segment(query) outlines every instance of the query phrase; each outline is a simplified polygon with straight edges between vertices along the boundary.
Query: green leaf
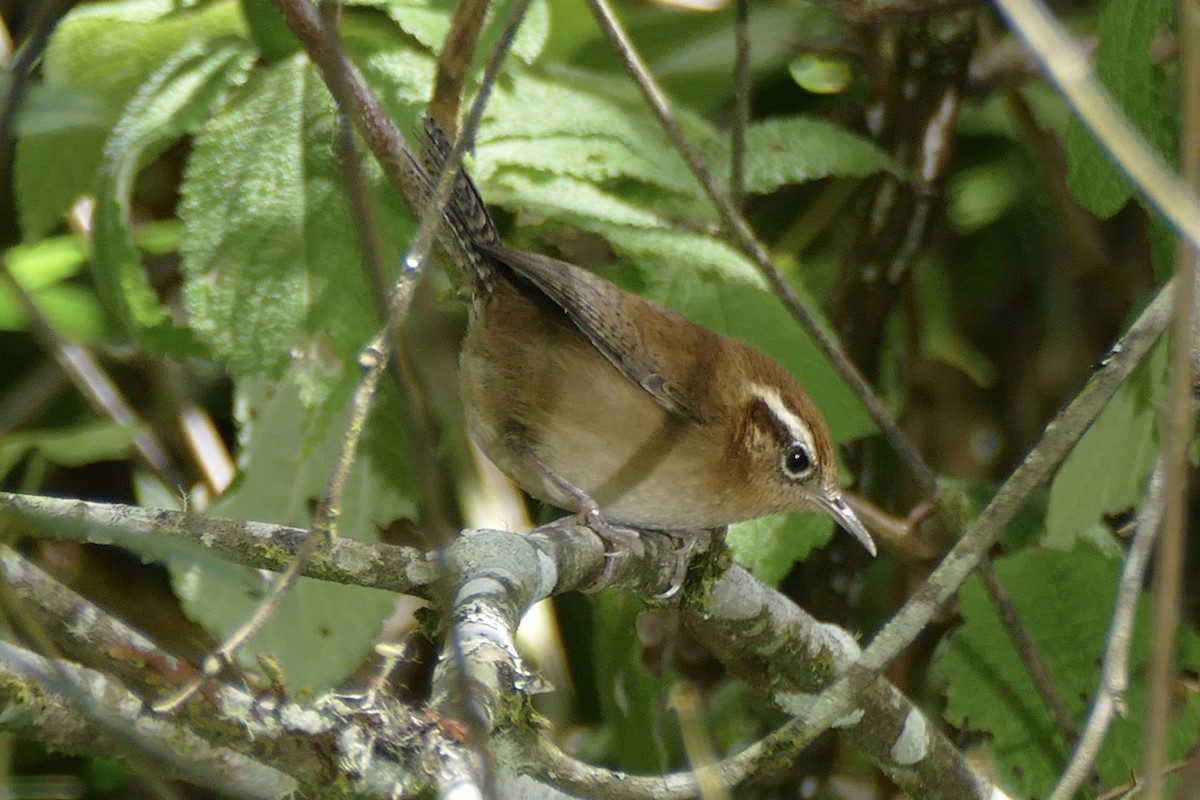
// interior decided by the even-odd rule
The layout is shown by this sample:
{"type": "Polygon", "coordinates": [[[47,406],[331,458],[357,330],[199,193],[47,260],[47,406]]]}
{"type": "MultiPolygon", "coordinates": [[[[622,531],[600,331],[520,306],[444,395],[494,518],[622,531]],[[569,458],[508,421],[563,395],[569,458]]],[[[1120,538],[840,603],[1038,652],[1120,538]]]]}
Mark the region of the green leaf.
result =
{"type": "Polygon", "coordinates": [[[102,461],[122,461],[130,456],[137,429],[106,420],[83,423],[74,427],[23,431],[0,436],[0,479],[5,478],[15,465],[32,452],[52,463],[67,467],[75,467],[102,461]]]}
{"type": "MultiPolygon", "coordinates": [[[[513,69],[508,82],[498,87],[477,141],[476,180],[485,181],[501,167],[518,167],[600,181],[627,177],[679,194],[700,192],[700,188],[655,122],[649,117],[635,99],[609,94],[607,85],[588,85],[588,74],[564,71],[561,76],[549,77],[513,69]]],[[[703,139],[716,138],[711,130],[698,129],[696,133],[703,139]]]]}
{"type": "Polygon", "coordinates": [[[1139,505],[1159,449],[1160,439],[1156,425],[1158,400],[1165,398],[1167,346],[1165,339],[1158,343],[1145,363],[1117,392],[1059,469],[1051,485],[1044,543],[1051,548],[1071,549],[1079,538],[1096,533],[1103,516],[1125,511],[1139,505]]]}
{"type": "Polygon", "coordinates": [[[804,53],[793,59],[788,66],[789,73],[796,83],[807,91],[818,94],[837,94],[848,88],[853,78],[850,66],[846,60],[815,53],[804,53]]]}
{"type": "MultiPolygon", "coordinates": [[[[1046,797],[1069,754],[1068,746],[1058,736],[1023,664],[1003,628],[979,580],[971,578],[960,593],[961,627],[949,637],[939,662],[948,679],[945,716],[953,725],[990,734],[989,751],[1003,785],[1021,797],[1046,797]]],[[[1077,722],[1081,722],[1098,684],[1098,671],[1113,605],[1120,561],[1086,546],[1070,551],[1033,551],[997,561],[995,570],[1011,596],[1024,625],[1046,663],[1048,673],[1077,722]]],[[[1147,636],[1134,634],[1132,642],[1127,715],[1114,720],[1096,766],[1104,786],[1122,785],[1142,769],[1144,713],[1146,700],[1147,636]]],[[[1183,757],[1200,729],[1200,699],[1192,692],[1179,702],[1169,727],[1169,762],[1183,757]]],[[[1190,672],[1200,669],[1200,638],[1190,629],[1182,629],[1177,636],[1177,669],[1190,672]]],[[[1144,597],[1137,610],[1137,631],[1146,631],[1150,625],[1150,606],[1144,597]]]]}
{"type": "Polygon", "coordinates": [[[670,749],[677,722],[666,715],[663,700],[669,680],[648,671],[641,658],[642,645],[636,632],[637,619],[644,609],[637,599],[623,593],[605,592],[596,596],[594,648],[597,690],[604,719],[611,735],[605,739],[608,745],[604,760],[614,762],[627,770],[644,773],[659,773],[671,763],[670,749]]]}
{"type": "Polygon", "coordinates": [[[788,574],[795,563],[804,560],[813,549],[825,545],[831,538],[834,528],[832,519],[818,512],[799,514],[774,515],[731,525],[726,535],[726,540],[737,562],[754,573],[758,579],[774,587],[788,574]]]}
{"type": "MultiPolygon", "coordinates": [[[[1151,48],[1163,27],[1170,24],[1174,16],[1174,5],[1166,0],[1107,0],[1099,21],[1099,43],[1094,56],[1097,73],[1123,111],[1155,147],[1171,161],[1175,159],[1176,99],[1167,86],[1163,65],[1152,56],[1151,48]]],[[[1072,118],[1066,140],[1069,169],[1068,185],[1078,201],[1101,217],[1109,217],[1124,206],[1133,192],[1124,176],[1112,164],[1110,158],[1076,119],[1072,118]]]]}
{"type": "MultiPolygon", "coordinates": [[[[184,297],[197,335],[225,360],[233,375],[263,374],[280,378],[291,363],[290,378],[308,387],[307,402],[320,403],[355,370],[345,370],[374,330],[376,314],[356,243],[332,147],[337,123],[332,100],[316,73],[301,55],[257,70],[239,94],[200,132],[183,181],[181,215],[187,224],[181,248],[185,275],[184,297]]],[[[385,242],[384,263],[397,264],[412,223],[372,161],[369,176],[379,201],[385,242]]]]}
{"type": "MultiPolygon", "coordinates": [[[[259,380],[247,380],[238,383],[236,408],[240,426],[239,481],[209,510],[213,515],[307,527],[313,505],[324,495],[330,467],[343,436],[340,423],[347,411],[344,403],[339,414],[307,410],[296,387],[259,380]]],[[[252,639],[242,658],[251,665],[259,653],[268,653],[281,663],[291,688],[326,687],[343,679],[369,652],[371,641],[394,607],[395,595],[380,591],[301,578],[263,630],[252,639]]],[[[254,608],[267,582],[257,570],[238,567],[234,571],[209,569],[207,564],[176,560],[171,563],[172,580],[188,614],[222,637],[232,631],[254,608]]],[[[369,453],[361,451],[347,480],[339,527],[339,534],[375,542],[376,532],[398,518],[411,518],[416,509],[410,492],[382,475],[396,467],[376,464],[369,453]]],[[[397,450],[403,452],[403,437],[397,439],[397,450]]]]}
{"type": "MultiPolygon", "coordinates": [[[[105,326],[104,312],[95,294],[83,286],[64,282],[80,273],[87,260],[87,252],[82,242],[75,236],[64,236],[44,240],[35,244],[14,246],[5,255],[5,261],[13,277],[22,287],[56,330],[69,338],[86,341],[100,340],[105,326]]],[[[0,330],[28,330],[29,322],[23,304],[7,284],[0,283],[0,330]]]]}
{"type": "Polygon", "coordinates": [[[5,255],[5,263],[10,273],[27,291],[36,292],[79,274],[87,261],[88,254],[85,246],[79,238],[74,236],[59,236],[26,245],[19,245],[9,249],[5,255]]]}
{"type": "Polygon", "coordinates": [[[954,306],[947,277],[939,264],[924,260],[917,264],[914,275],[921,311],[920,317],[922,350],[927,357],[939,360],[963,372],[978,386],[987,387],[993,385],[997,377],[996,367],[989,359],[970,344],[957,330],[951,310],[954,306]]]}
{"type": "Polygon", "coordinates": [[[270,0],[239,0],[245,19],[254,42],[266,60],[272,62],[280,60],[291,55],[300,49],[300,43],[270,0]]]}
{"type": "Polygon", "coordinates": [[[199,128],[233,88],[246,77],[254,58],[254,51],[243,40],[229,39],[191,43],[164,64],[139,90],[120,119],[107,142],[99,180],[95,218],[94,259],[97,288],[105,301],[127,328],[152,349],[175,348],[178,355],[186,355],[190,349],[177,350],[180,343],[189,338],[174,329],[169,310],[163,307],[149,284],[138,253],[130,238],[130,200],[138,168],[170,143],[199,128]]]}
{"type": "MultiPolygon", "coordinates": [[[[94,132],[106,130],[112,121],[112,115],[104,105],[89,95],[67,88],[46,86],[35,82],[27,88],[14,123],[16,135],[21,138],[76,132],[94,132]]],[[[11,76],[4,72],[0,77],[0,96],[7,96],[10,90],[11,76]]]]}
{"type": "Polygon", "coordinates": [[[888,169],[897,170],[890,157],[869,140],[822,119],[797,116],[774,118],[752,124],[747,131],[747,188],[752,192],[767,193],[783,185],[833,176],[861,177],[888,169]]]}
{"type": "Polygon", "coordinates": [[[957,229],[966,234],[973,233],[991,224],[1010,211],[1021,197],[1021,189],[1017,178],[1025,172],[1007,158],[973,166],[954,173],[947,191],[948,216],[957,229]]]}
{"type": "MultiPolygon", "coordinates": [[[[108,121],[115,120],[128,102],[148,78],[189,43],[242,33],[243,21],[233,0],[215,0],[194,10],[175,11],[173,0],[129,0],[79,5],[58,24],[48,44],[44,60],[44,85],[49,90],[61,90],[89,97],[103,108],[108,121]]],[[[35,240],[59,224],[65,210],[80,194],[93,193],[108,124],[101,128],[25,137],[18,141],[15,169],[15,193],[24,239],[35,240]]]]}

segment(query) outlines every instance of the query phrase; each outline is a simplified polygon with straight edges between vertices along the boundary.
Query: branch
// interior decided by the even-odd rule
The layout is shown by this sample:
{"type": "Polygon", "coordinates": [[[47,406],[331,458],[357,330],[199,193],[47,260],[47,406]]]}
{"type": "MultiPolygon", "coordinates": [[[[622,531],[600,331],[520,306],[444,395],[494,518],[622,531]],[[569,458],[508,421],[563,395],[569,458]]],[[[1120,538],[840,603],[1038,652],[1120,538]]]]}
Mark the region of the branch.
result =
{"type": "Polygon", "coordinates": [[[206,784],[223,794],[248,798],[284,798],[293,795],[297,785],[292,777],[232,751],[214,747],[173,720],[146,713],[143,701],[112,676],[72,664],[48,659],[11,644],[0,642],[0,719],[5,730],[39,742],[53,750],[92,757],[109,756],[125,762],[127,755],[122,740],[69,704],[64,704],[60,676],[65,674],[79,690],[86,691],[94,706],[106,709],[111,717],[143,739],[169,749],[174,758],[157,762],[168,778],[194,781],[199,773],[219,778],[219,786],[210,781],[206,784]],[[177,770],[179,763],[191,767],[186,771],[177,770]]]}
{"type": "MultiPolygon", "coordinates": [[[[500,531],[467,532],[438,557],[400,548],[339,538],[331,550],[318,552],[305,571],[311,576],[431,596],[436,580],[455,587],[452,615],[457,645],[470,659],[442,658],[434,683],[434,705],[447,717],[462,719],[462,702],[484,730],[505,728],[494,735],[539,756],[543,776],[580,774],[555,767],[545,743],[530,739],[535,729],[500,725],[501,709],[518,707],[544,686],[519,658],[512,638],[524,610],[541,598],[595,584],[607,561],[600,540],[586,527],[558,523],[524,535],[500,531]],[[464,685],[471,688],[467,697],[456,697],[464,685]]],[[[717,551],[693,566],[691,586],[681,594],[690,624],[730,666],[789,713],[796,713],[802,700],[856,659],[859,650],[845,631],[817,622],[784,597],[737,567],[724,567],[725,553],[717,551]]],[[[92,539],[138,542],[159,525],[157,536],[182,541],[260,568],[284,569],[307,532],[294,529],[109,505],[0,494],[5,515],[21,514],[92,539]]],[[[956,751],[902,694],[881,678],[858,698],[866,717],[846,732],[902,786],[930,798],[974,796],[979,784],[956,751]]],[[[610,559],[610,584],[651,598],[670,582],[675,571],[670,538],[647,532],[639,550],[610,559]]],[[[775,750],[715,766],[727,779],[743,780],[783,753],[775,750]]],[[[638,779],[649,794],[672,785],[685,795],[694,778],[688,773],[663,779],[638,779]]],[[[68,628],[81,616],[48,606],[48,623],[68,628]]],[[[191,702],[219,702],[231,688],[221,687],[191,702]]],[[[42,596],[69,598],[70,593],[48,580],[42,596]]],[[[166,656],[139,654],[129,660],[161,664],[166,656]]],[[[86,641],[111,641],[111,637],[89,632],[86,641]]],[[[612,785],[633,792],[634,784],[622,781],[612,785]]],[[[187,672],[178,664],[159,673],[187,672]]],[[[568,788],[581,778],[562,778],[568,788]]],[[[133,637],[123,632],[116,640],[127,642],[133,637]]],[[[614,777],[603,769],[596,775],[614,777]]]]}
{"type": "MultiPolygon", "coordinates": [[[[413,788],[414,776],[424,776],[428,786],[460,786],[471,781],[473,754],[463,743],[455,726],[439,716],[379,694],[343,695],[329,691],[302,703],[271,690],[256,692],[239,685],[210,683],[205,692],[189,699],[186,715],[178,722],[207,747],[223,747],[290,775],[303,791],[318,791],[334,776],[349,783],[349,797],[394,798],[399,786],[413,788]]],[[[70,714],[103,733],[109,747],[132,746],[134,755],[198,785],[220,784],[227,770],[213,771],[207,767],[208,750],[192,753],[192,738],[180,741],[179,735],[163,739],[158,726],[178,727],[166,714],[144,715],[145,700],[121,686],[119,695],[106,692],[118,683],[115,678],[56,659],[27,660],[20,649],[0,644],[0,678],[5,666],[34,678],[75,705],[70,714]],[[149,720],[153,730],[141,728],[141,720],[149,720]]],[[[129,627],[45,574],[7,547],[0,562],[5,584],[37,612],[51,639],[88,645],[88,654],[111,671],[134,675],[138,684],[149,687],[196,671],[165,653],[129,627]]],[[[38,707],[23,708],[28,701],[43,702],[35,695],[15,690],[10,701],[15,710],[0,718],[21,720],[34,729],[35,737],[62,737],[54,720],[32,712],[38,707]]],[[[79,735],[79,751],[95,753],[95,741],[79,735]]],[[[237,796],[275,796],[235,786],[230,790],[237,796]]]]}

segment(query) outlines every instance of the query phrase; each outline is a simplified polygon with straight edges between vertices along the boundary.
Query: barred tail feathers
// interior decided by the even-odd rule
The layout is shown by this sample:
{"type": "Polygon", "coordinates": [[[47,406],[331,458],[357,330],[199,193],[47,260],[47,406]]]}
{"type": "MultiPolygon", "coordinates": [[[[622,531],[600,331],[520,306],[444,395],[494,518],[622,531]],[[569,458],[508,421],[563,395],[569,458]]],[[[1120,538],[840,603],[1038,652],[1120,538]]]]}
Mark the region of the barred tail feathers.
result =
{"type": "MultiPolygon", "coordinates": [[[[478,288],[486,290],[491,281],[491,268],[480,247],[500,244],[499,234],[475,183],[460,164],[448,199],[442,211],[442,237],[450,236],[453,241],[443,243],[459,251],[472,273],[471,279],[478,284],[478,288]]],[[[421,157],[432,184],[428,191],[431,197],[449,158],[452,146],[445,133],[435,121],[426,117],[421,157]]]]}

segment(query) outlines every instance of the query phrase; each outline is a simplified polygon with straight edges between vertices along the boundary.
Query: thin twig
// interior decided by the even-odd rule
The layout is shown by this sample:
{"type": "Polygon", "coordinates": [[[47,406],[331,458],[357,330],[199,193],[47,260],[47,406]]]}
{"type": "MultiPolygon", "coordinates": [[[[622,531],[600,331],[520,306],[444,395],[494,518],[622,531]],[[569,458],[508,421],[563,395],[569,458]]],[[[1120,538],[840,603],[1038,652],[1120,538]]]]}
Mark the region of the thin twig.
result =
{"type": "MultiPolygon", "coordinates": [[[[1189,488],[1187,455],[1192,433],[1194,372],[1193,351],[1197,316],[1195,286],[1200,246],[1180,242],[1177,250],[1175,319],[1172,331],[1169,399],[1162,423],[1162,437],[1165,462],[1166,505],[1154,576],[1154,604],[1148,684],[1144,778],[1147,800],[1160,800],[1164,795],[1163,766],[1166,762],[1168,726],[1171,713],[1175,642],[1180,609],[1189,488]]],[[[1200,179],[1200,131],[1189,126],[1200,124],[1200,11],[1197,0],[1180,0],[1179,36],[1181,77],[1180,96],[1181,107],[1180,152],[1186,182],[1194,194],[1200,179]]]]}
{"type": "Polygon", "coordinates": [[[917,480],[923,491],[934,499],[939,495],[939,488],[936,476],[901,430],[885,405],[818,318],[778,269],[745,220],[686,137],[663,92],[654,79],[606,0],[587,0],[610,44],[641,91],[648,104],[712,202],[733,245],[752,260],[769,285],[863,404],[890,444],[917,480]]]}
{"type": "Polygon", "coordinates": [[[1200,209],[1191,191],[1172,171],[1159,153],[1147,143],[1096,78],[1087,57],[1077,42],[1057,21],[1044,5],[1036,0],[994,0],[1012,28],[1030,47],[1077,116],[1108,152],[1147,202],[1159,210],[1174,229],[1195,247],[1200,248],[1200,209]]]}
{"type": "Polygon", "coordinates": [[[741,210],[745,201],[746,183],[745,166],[747,130],[751,114],[750,101],[751,85],[749,19],[749,0],[735,0],[735,50],[733,111],[731,143],[730,199],[734,206],[741,210]]]}
{"type": "Polygon", "coordinates": [[[1160,458],[1149,480],[1145,499],[1138,512],[1134,534],[1121,575],[1099,680],[1099,687],[1075,749],[1049,800],[1070,800],[1092,769],[1114,715],[1124,711],[1125,695],[1128,685],[1128,662],[1136,610],[1144,578],[1164,511],[1164,461],[1160,458]]]}
{"type": "Polygon", "coordinates": [[[1049,673],[1046,663],[1023,623],[1010,596],[997,575],[991,557],[985,557],[980,564],[978,572],[987,593],[997,610],[1001,623],[1026,667],[1037,691],[1062,739],[1070,747],[1075,742],[1078,731],[1073,718],[1062,696],[1049,673]]]}
{"type": "MultiPolygon", "coordinates": [[[[438,461],[434,422],[415,373],[409,366],[403,346],[402,331],[397,327],[392,334],[397,351],[387,367],[387,374],[397,397],[407,401],[408,414],[398,414],[401,424],[408,426],[413,438],[408,455],[413,472],[423,477],[418,483],[418,515],[430,541],[443,542],[459,529],[447,504],[442,466],[438,461]]],[[[371,287],[379,325],[389,323],[388,299],[392,288],[392,275],[384,257],[386,251],[378,207],[362,161],[353,121],[343,107],[339,115],[339,129],[335,147],[356,237],[371,287]]],[[[349,63],[349,58],[338,36],[338,17],[330,11],[341,7],[330,4],[324,6],[328,45],[338,63],[349,63]]],[[[402,319],[390,320],[392,326],[400,326],[402,319]]]]}
{"type": "Polygon", "coordinates": [[[460,0],[455,6],[451,16],[451,24],[438,57],[432,97],[429,103],[428,112],[452,140],[457,137],[458,114],[466,78],[480,37],[490,0],[460,0]]]}

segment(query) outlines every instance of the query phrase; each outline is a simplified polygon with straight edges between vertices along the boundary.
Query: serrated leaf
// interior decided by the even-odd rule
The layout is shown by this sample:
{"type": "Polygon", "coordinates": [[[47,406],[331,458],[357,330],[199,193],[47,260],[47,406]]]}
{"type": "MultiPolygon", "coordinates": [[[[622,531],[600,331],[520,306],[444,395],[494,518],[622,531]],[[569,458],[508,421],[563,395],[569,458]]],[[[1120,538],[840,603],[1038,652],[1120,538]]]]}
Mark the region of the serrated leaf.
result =
{"type": "Polygon", "coordinates": [[[1101,523],[1103,516],[1125,511],[1138,505],[1145,492],[1147,480],[1159,450],[1160,439],[1156,425],[1158,404],[1155,399],[1165,396],[1167,346],[1164,340],[1157,345],[1144,365],[1117,392],[1059,469],[1051,485],[1044,543],[1049,547],[1071,549],[1077,540],[1101,523]]]}
{"type": "MultiPolygon", "coordinates": [[[[990,733],[989,749],[1000,775],[1000,783],[1024,797],[1047,796],[1070,752],[1058,736],[1023,664],[1000,623],[994,607],[977,578],[970,579],[959,596],[963,624],[949,637],[939,662],[948,679],[946,717],[953,725],[990,733]]],[[[1096,689],[1100,661],[1114,601],[1120,561],[1084,546],[1070,552],[1034,551],[996,561],[996,572],[1011,596],[1024,625],[1046,663],[1048,673],[1078,723],[1096,689]]],[[[1115,720],[1096,764],[1103,785],[1121,785],[1142,769],[1144,714],[1146,699],[1147,637],[1135,633],[1132,640],[1127,714],[1115,720]]],[[[1193,692],[1174,711],[1169,729],[1169,760],[1183,757],[1200,728],[1200,703],[1193,692]]],[[[1177,638],[1177,669],[1193,672],[1200,668],[1200,639],[1191,629],[1182,629],[1177,638]]],[[[1137,610],[1137,632],[1149,629],[1150,606],[1144,597],[1137,610]]]]}
{"type": "Polygon", "coordinates": [[[199,128],[233,88],[244,80],[256,54],[243,40],[228,38],[211,42],[191,42],[161,67],[141,88],[129,104],[107,142],[98,185],[95,217],[94,260],[97,288],[105,302],[130,331],[151,349],[160,349],[185,337],[169,335],[172,326],[170,311],[162,306],[149,283],[130,232],[130,199],[139,166],[173,141],[199,128]]]}
{"type": "MultiPolygon", "coordinates": [[[[313,505],[324,493],[334,455],[342,441],[346,403],[339,403],[342,412],[307,411],[296,387],[259,380],[239,382],[236,409],[240,427],[239,481],[209,509],[213,515],[307,527],[313,505]]],[[[251,640],[242,658],[250,665],[259,653],[271,654],[283,667],[290,687],[327,687],[344,678],[367,653],[382,621],[394,608],[395,596],[381,591],[301,579],[262,631],[251,640]]],[[[244,620],[256,604],[266,582],[257,570],[237,567],[235,580],[228,570],[211,571],[206,565],[177,560],[171,563],[172,577],[186,612],[222,637],[244,620]]],[[[398,518],[411,518],[416,511],[411,492],[380,476],[395,466],[377,467],[368,453],[361,452],[347,480],[338,534],[374,542],[377,531],[398,518]]],[[[396,450],[402,452],[404,444],[400,438],[396,450]]]]}
{"type": "Polygon", "coordinates": [[[516,166],[600,183],[620,178],[634,177],[671,191],[682,192],[694,186],[678,168],[677,159],[665,161],[652,158],[642,149],[633,148],[624,141],[596,135],[584,137],[575,136],[546,135],[535,138],[517,138],[491,139],[481,142],[476,153],[478,163],[486,165],[485,174],[497,168],[516,166]]]}
{"type": "Polygon", "coordinates": [[[731,525],[726,533],[726,541],[738,563],[753,572],[759,580],[774,586],[788,574],[795,563],[804,560],[813,549],[823,546],[830,540],[834,529],[833,521],[819,512],[800,514],[774,515],[731,525]]]}
{"type": "MultiPolygon", "coordinates": [[[[1152,56],[1151,49],[1163,26],[1172,23],[1175,6],[1166,0],[1107,0],[1099,20],[1099,43],[1094,55],[1097,74],[1133,124],[1139,127],[1150,143],[1170,160],[1174,160],[1175,103],[1166,90],[1163,65],[1152,56]]],[[[1111,216],[1129,201],[1132,190],[1124,176],[1113,165],[1110,157],[1076,118],[1072,119],[1065,138],[1069,169],[1068,186],[1078,201],[1101,217],[1111,216]]]]}
{"type": "MultiPolygon", "coordinates": [[[[78,5],[55,28],[44,57],[44,86],[86,95],[104,107],[109,121],[113,121],[147,78],[189,43],[243,32],[243,21],[233,0],[215,0],[198,9],[177,11],[172,0],[132,0],[78,5]]],[[[27,241],[37,239],[57,225],[68,205],[81,194],[93,192],[107,132],[106,128],[27,137],[18,142],[15,169],[15,192],[23,235],[27,241]]]]}
{"type": "Polygon", "coordinates": [[[832,176],[861,177],[889,169],[898,170],[889,156],[869,140],[823,119],[795,116],[768,119],[751,125],[747,131],[747,190],[758,193],[767,193],[783,185],[802,182],[832,176]]]}
{"type": "MultiPolygon", "coordinates": [[[[571,73],[562,77],[548,77],[514,69],[507,84],[498,88],[477,141],[476,179],[486,181],[499,167],[512,166],[596,180],[631,178],[677,193],[697,193],[700,188],[659,128],[635,100],[609,94],[604,86],[584,86],[583,74],[571,73]],[[551,150],[540,149],[544,139],[551,150]],[[561,155],[562,161],[551,157],[561,155]]],[[[714,132],[702,130],[695,120],[691,126],[701,140],[715,138],[714,132]]]]}
{"type": "MultiPolygon", "coordinates": [[[[321,403],[347,375],[345,368],[372,333],[377,317],[354,236],[332,147],[337,122],[331,98],[316,73],[302,55],[256,70],[244,88],[199,134],[185,175],[181,215],[187,224],[181,248],[185,275],[184,297],[197,335],[212,347],[235,375],[264,374],[281,378],[290,362],[289,377],[309,387],[308,402],[321,403]]],[[[369,176],[379,199],[385,243],[384,263],[397,264],[411,223],[371,162],[369,176]]]]}

